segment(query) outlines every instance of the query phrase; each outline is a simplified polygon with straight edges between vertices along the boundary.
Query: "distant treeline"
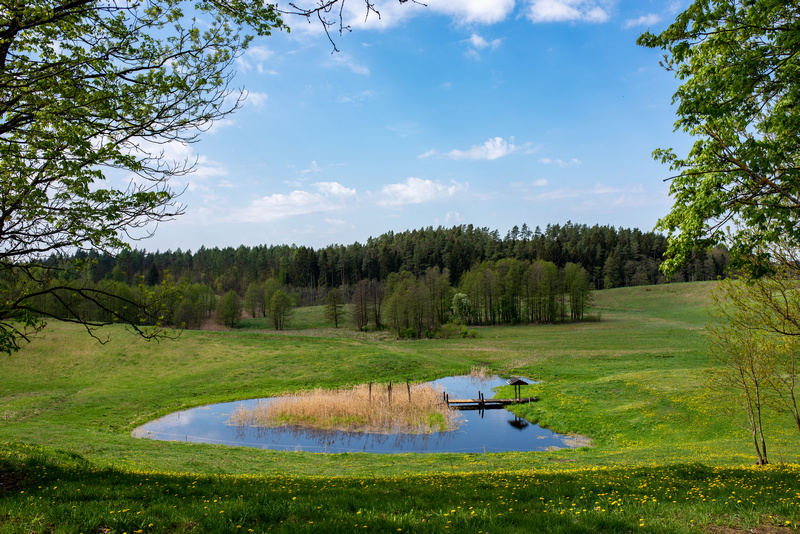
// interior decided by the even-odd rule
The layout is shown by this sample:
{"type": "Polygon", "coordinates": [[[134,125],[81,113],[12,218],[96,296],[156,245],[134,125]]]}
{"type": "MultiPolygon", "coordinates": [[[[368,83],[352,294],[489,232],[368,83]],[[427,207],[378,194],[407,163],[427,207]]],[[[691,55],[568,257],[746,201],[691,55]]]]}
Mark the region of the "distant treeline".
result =
{"type": "MultiPolygon", "coordinates": [[[[166,252],[126,251],[117,257],[93,252],[76,254],[77,262],[53,257],[47,263],[67,266],[53,282],[61,289],[36,298],[36,308],[43,314],[68,320],[82,317],[101,322],[153,323],[196,328],[215,313],[218,321],[233,327],[244,312],[255,317],[271,317],[276,328],[283,328],[293,306],[326,304],[336,326],[340,319],[359,328],[390,328],[405,338],[438,335],[455,323],[466,325],[549,323],[583,320],[591,289],[663,283],[667,281],[659,268],[665,248],[665,238],[653,232],[569,224],[530,231],[527,226],[515,227],[501,238],[497,231],[467,226],[388,233],[368,240],[366,244],[333,245],[320,249],[283,245],[166,252]],[[136,303],[153,302],[149,315],[143,316],[136,303]]],[[[700,251],[673,281],[714,280],[723,275],[729,256],[721,249],[700,251]]],[[[29,291],[24,280],[8,281],[9,297],[29,291]]]]}
{"type": "MultiPolygon", "coordinates": [[[[92,252],[79,255],[95,262],[91,277],[96,281],[111,280],[136,285],[144,278],[147,285],[157,285],[167,272],[174,280],[184,280],[209,286],[217,295],[232,290],[243,297],[250,282],[275,278],[281,285],[293,288],[301,293],[304,301],[314,300],[316,289],[353,286],[361,280],[385,281],[393,273],[409,272],[421,277],[430,267],[449,272],[449,285],[457,287],[466,272],[484,263],[508,259],[551,262],[560,269],[572,262],[586,270],[591,288],[597,289],[665,283],[666,279],[659,269],[666,246],[666,238],[658,233],[596,225],[591,227],[569,223],[562,225],[548,225],[545,230],[514,227],[503,238],[498,231],[466,225],[421,229],[370,237],[365,244],[333,245],[318,249],[294,245],[264,245],[252,247],[201,248],[195,252],[185,251],[148,252],[144,250],[125,251],[117,257],[92,252]]],[[[694,281],[713,280],[723,275],[729,259],[724,249],[698,250],[693,261],[674,277],[672,281],[694,281]]]]}

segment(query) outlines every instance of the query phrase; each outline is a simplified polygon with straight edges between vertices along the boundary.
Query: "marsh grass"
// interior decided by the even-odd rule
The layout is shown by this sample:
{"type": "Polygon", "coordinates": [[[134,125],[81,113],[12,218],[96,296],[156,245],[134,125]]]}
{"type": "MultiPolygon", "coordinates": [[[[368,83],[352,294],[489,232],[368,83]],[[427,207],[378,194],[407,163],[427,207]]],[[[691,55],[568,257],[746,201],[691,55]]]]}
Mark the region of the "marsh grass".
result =
{"type": "Polygon", "coordinates": [[[408,385],[400,383],[393,387],[388,384],[362,384],[350,388],[331,390],[318,388],[263,402],[259,401],[252,409],[239,404],[230,417],[230,422],[235,425],[269,427],[296,425],[315,429],[358,432],[381,433],[425,433],[455,430],[460,422],[460,415],[442,402],[443,389],[426,384],[408,385]]]}
{"type": "Polygon", "coordinates": [[[493,375],[494,375],[494,372],[484,366],[471,366],[468,376],[472,378],[480,379],[484,379],[493,375]]]}

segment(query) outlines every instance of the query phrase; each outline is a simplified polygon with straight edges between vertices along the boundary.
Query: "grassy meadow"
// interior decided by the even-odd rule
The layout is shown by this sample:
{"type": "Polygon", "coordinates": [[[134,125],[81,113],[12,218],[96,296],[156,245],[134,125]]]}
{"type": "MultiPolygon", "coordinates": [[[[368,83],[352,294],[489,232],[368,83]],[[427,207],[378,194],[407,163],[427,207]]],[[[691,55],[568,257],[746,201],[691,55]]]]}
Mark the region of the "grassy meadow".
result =
{"type": "MultiPolygon", "coordinates": [[[[766,418],[771,465],[758,468],[748,435],[717,411],[719,400],[700,386],[707,359],[702,335],[712,282],[596,291],[591,312],[602,320],[580,324],[478,328],[478,339],[399,341],[384,333],[362,333],[325,326],[322,307],[297,310],[290,331],[276,332],[262,319],[245,320],[238,330],[219,332],[184,331],[175,341],[146,342],[118,326],[101,331],[111,337],[103,346],[75,325],[51,323],[45,332],[18,353],[0,357],[0,532],[354,532],[745,532],[796,532],[800,524],[800,436],[788,417],[770,412],[766,418]],[[141,423],[179,409],[217,402],[274,395],[314,388],[345,388],[359,383],[421,381],[465,372],[484,365],[502,375],[518,374],[542,381],[522,389],[522,395],[540,397],[540,402],[515,408],[521,415],[556,431],[589,436],[593,446],[549,452],[488,454],[315,454],[130,438],[130,431],[141,423]]],[[[512,396],[512,387],[498,391],[497,396],[512,396]]]]}

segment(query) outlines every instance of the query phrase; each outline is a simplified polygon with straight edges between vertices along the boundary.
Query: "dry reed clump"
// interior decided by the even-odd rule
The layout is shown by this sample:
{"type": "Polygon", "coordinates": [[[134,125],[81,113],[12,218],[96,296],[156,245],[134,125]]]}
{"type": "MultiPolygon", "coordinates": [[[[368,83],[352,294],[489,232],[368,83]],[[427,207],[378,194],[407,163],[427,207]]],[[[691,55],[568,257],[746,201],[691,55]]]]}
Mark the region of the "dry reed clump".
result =
{"type": "Polygon", "coordinates": [[[393,387],[390,402],[388,385],[373,385],[362,384],[349,389],[327,390],[319,388],[259,403],[252,409],[237,406],[230,419],[231,424],[267,427],[297,425],[318,429],[378,433],[426,433],[453,430],[458,427],[460,415],[443,402],[443,389],[426,384],[410,386],[410,402],[407,388],[402,385],[393,387]]]}
{"type": "Polygon", "coordinates": [[[475,378],[484,379],[495,374],[491,370],[485,367],[472,366],[468,376],[475,378]]]}

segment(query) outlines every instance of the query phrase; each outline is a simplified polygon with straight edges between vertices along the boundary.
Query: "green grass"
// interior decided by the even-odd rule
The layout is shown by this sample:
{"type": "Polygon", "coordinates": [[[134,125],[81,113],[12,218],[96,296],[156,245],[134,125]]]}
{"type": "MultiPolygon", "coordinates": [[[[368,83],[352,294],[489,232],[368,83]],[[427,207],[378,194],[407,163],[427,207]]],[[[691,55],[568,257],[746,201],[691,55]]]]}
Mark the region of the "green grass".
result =
{"type": "Polygon", "coordinates": [[[701,373],[707,363],[702,331],[711,283],[697,283],[596,292],[594,310],[603,320],[586,324],[480,328],[478,339],[396,341],[384,334],[364,334],[325,326],[321,307],[298,311],[292,331],[277,333],[256,319],[231,332],[185,332],[178,340],[150,344],[118,328],[111,328],[111,342],[101,346],[74,326],[56,323],[19,353],[0,359],[0,532],[148,532],[349,531],[366,529],[376,531],[453,532],[705,532],[710,525],[737,528],[797,528],[800,517],[800,437],[786,416],[772,414],[766,419],[772,466],[756,469],[747,436],[714,410],[716,400],[701,388],[701,373]],[[469,454],[311,454],[130,438],[130,430],[143,422],[181,408],[215,402],[278,394],[310,387],[342,387],[368,381],[426,380],[468,371],[473,366],[487,366],[504,375],[519,374],[543,381],[521,392],[542,400],[514,410],[559,432],[584,434],[592,438],[594,447],[541,453],[469,454]]]}
{"type": "MultiPolygon", "coordinates": [[[[327,329],[333,325],[329,325],[325,317],[325,306],[311,306],[309,307],[298,308],[294,310],[286,328],[288,330],[323,329],[327,329]]],[[[268,330],[274,331],[275,327],[270,318],[263,318],[259,317],[253,318],[249,317],[240,321],[237,327],[239,329],[268,330]]],[[[346,323],[348,319],[344,318],[341,323],[346,323]]],[[[340,329],[345,326],[340,323],[340,329]]]]}

